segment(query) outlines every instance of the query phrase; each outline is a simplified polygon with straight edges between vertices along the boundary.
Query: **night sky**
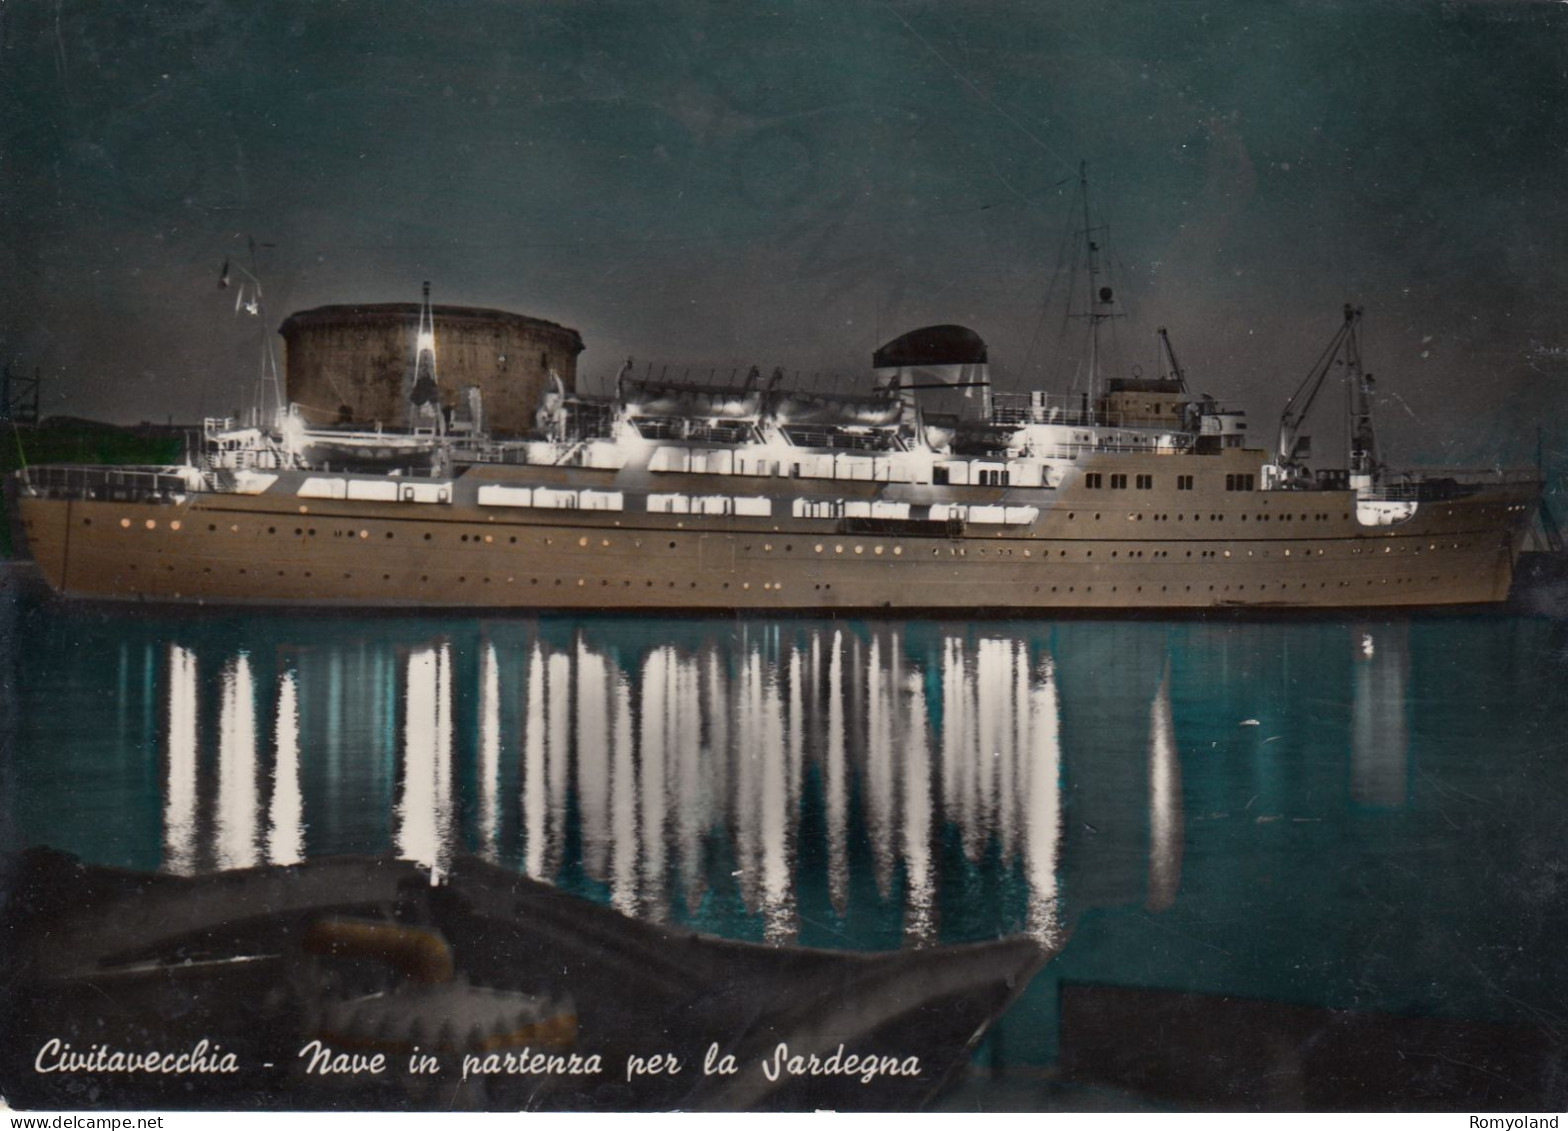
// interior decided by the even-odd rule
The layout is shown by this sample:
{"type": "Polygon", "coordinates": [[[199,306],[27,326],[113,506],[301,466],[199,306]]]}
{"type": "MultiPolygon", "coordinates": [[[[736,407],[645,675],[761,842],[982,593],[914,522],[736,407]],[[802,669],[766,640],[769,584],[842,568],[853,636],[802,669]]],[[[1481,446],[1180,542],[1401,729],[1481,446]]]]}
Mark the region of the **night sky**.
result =
{"type": "Polygon", "coordinates": [[[987,339],[999,388],[1070,388],[1083,334],[1063,322],[1061,260],[1080,160],[1086,161],[1119,301],[1117,372],[1156,369],[1154,327],[1167,324],[1195,387],[1249,409],[1259,441],[1352,300],[1367,307],[1365,355],[1381,386],[1377,413],[1394,463],[1532,461],[1539,418],[1554,462],[1568,460],[1568,5],[1560,3],[1260,3],[1255,0],[1017,3],[311,3],[10,0],[0,17],[0,361],[46,376],[45,411],[127,422],[226,413],[247,400],[257,370],[263,321],[233,312],[234,292],[215,289],[220,264],[255,236],[270,330],[290,311],[328,303],[413,301],[428,278],[437,301],[517,310],[577,327],[587,341],[580,384],[592,390],[629,355],[675,373],[781,366],[809,388],[865,388],[873,348],[923,323],[962,322],[987,339]]]}

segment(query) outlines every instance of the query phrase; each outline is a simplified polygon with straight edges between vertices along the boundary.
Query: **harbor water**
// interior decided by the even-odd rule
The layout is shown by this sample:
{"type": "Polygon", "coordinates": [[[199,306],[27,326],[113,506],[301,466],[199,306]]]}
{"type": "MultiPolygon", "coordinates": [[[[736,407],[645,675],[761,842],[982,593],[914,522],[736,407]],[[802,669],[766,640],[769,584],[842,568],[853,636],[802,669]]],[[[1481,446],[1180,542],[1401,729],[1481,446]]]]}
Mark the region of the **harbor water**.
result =
{"type": "Polygon", "coordinates": [[[4,594],[4,850],[47,844],[97,864],[189,875],[347,853],[392,853],[440,871],[468,852],[640,918],[767,944],[888,951],[1025,933],[1062,948],[977,1050],[964,1101],[986,1105],[987,1089],[1046,1087],[1061,1057],[1060,989],[1065,983],[1136,987],[1322,1009],[1542,1028],[1568,1027],[1567,624],[1505,612],[1352,619],[990,620],[394,616],[112,609],[46,600],[9,585],[4,594]]]}

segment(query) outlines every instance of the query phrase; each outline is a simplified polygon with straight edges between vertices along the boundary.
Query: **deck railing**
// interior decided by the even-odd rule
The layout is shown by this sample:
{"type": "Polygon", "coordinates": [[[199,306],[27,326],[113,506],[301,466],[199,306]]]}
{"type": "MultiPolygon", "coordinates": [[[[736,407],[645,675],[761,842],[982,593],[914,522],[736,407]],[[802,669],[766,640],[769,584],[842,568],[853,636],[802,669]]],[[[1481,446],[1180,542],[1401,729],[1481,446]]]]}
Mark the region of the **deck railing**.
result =
{"type": "Polygon", "coordinates": [[[40,497],[117,501],[170,502],[203,489],[199,477],[178,469],[166,469],[38,465],[19,473],[23,490],[40,497]]]}

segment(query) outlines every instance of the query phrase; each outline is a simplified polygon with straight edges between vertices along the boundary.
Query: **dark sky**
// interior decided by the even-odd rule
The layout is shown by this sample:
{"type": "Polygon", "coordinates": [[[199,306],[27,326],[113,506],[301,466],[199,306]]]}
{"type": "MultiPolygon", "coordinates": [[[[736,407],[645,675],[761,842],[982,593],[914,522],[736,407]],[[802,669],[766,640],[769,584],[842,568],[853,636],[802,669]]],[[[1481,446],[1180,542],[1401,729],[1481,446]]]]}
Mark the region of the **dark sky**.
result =
{"type": "Polygon", "coordinates": [[[986,337],[1000,386],[1068,388],[1079,349],[1057,306],[1041,316],[1067,231],[1077,163],[1086,159],[1126,318],[1116,324],[1121,368],[1154,369],[1154,327],[1167,324],[1196,386],[1249,408],[1260,439],[1338,321],[1342,302],[1365,303],[1367,364],[1379,377],[1386,444],[1396,462],[1531,460],[1538,416],[1556,450],[1568,411],[1568,4],[1191,1],[918,3],[311,3],[10,0],[0,13],[0,360],[47,377],[46,411],[128,421],[224,412],[245,401],[257,369],[261,326],[214,288],[220,263],[256,236],[271,328],[290,311],[327,303],[413,300],[428,277],[438,301],[499,307],[556,319],[583,332],[582,384],[591,387],[629,355],[679,370],[754,364],[863,384],[875,346],[922,323],[960,321],[986,337]]]}

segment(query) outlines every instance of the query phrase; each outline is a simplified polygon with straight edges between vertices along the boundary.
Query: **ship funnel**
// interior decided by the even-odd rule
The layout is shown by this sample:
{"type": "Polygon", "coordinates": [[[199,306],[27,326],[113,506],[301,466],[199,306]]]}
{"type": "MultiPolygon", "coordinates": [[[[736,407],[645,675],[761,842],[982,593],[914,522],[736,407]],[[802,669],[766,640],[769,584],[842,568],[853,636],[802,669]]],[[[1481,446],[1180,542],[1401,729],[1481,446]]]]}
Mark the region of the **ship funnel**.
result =
{"type": "Polygon", "coordinates": [[[947,413],[968,419],[989,418],[990,383],[985,342],[973,331],[959,325],[943,324],[915,329],[885,344],[872,355],[876,384],[880,390],[897,390],[899,397],[912,405],[918,402],[925,412],[947,413]]]}

